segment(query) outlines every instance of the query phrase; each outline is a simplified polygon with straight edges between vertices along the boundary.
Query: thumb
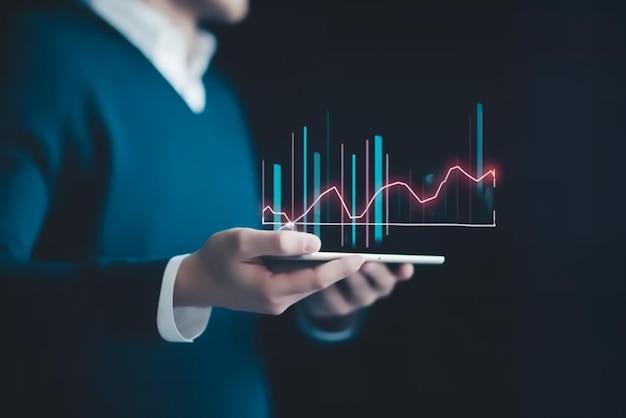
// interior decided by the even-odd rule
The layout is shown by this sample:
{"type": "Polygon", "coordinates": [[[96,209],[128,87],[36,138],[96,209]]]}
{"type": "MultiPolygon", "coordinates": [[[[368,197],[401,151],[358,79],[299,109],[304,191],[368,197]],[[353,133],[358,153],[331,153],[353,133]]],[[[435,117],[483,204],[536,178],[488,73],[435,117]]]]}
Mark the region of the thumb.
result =
{"type": "Polygon", "coordinates": [[[251,229],[244,229],[237,232],[240,235],[237,240],[239,243],[238,247],[241,256],[247,257],[272,256],[290,256],[306,254],[318,251],[321,247],[321,241],[317,236],[308,233],[293,231],[267,231],[251,229]]]}

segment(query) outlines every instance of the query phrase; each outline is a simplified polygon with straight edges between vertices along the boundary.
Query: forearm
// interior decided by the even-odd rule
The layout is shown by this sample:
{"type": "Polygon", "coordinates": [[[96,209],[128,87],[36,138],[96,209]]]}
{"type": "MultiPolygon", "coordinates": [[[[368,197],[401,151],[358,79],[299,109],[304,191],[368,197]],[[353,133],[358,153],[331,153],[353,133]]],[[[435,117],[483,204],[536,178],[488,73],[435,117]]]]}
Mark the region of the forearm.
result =
{"type": "Polygon", "coordinates": [[[18,262],[3,259],[0,263],[0,291],[3,331],[16,338],[65,338],[83,338],[96,337],[150,341],[161,341],[155,322],[163,272],[168,260],[144,262],[110,262],[52,263],[18,262]]]}

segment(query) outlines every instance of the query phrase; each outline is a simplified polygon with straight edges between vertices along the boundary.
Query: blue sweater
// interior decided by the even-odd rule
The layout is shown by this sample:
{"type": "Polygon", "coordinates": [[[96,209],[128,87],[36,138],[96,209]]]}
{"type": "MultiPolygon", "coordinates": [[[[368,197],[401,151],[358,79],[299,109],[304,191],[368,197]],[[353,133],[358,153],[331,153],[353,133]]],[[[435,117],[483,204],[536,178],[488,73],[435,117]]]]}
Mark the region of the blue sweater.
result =
{"type": "Polygon", "coordinates": [[[206,333],[192,344],[167,343],[161,340],[156,329],[156,311],[163,271],[169,257],[196,250],[214,232],[237,226],[258,227],[260,210],[254,153],[237,100],[225,82],[211,70],[204,78],[207,95],[206,110],[195,115],[149,61],[118,32],[82,6],[30,13],[14,19],[3,38],[0,101],[0,285],[3,356],[0,364],[5,382],[0,401],[0,416],[266,417],[268,404],[264,378],[254,345],[253,315],[214,309],[206,333]]]}

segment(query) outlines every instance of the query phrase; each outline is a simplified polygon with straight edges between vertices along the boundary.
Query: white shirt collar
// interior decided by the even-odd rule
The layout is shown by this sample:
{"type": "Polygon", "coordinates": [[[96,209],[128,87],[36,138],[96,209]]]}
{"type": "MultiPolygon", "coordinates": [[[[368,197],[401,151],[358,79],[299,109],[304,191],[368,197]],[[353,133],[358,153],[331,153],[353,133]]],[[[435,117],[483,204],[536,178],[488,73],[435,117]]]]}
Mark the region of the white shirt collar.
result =
{"type": "Polygon", "coordinates": [[[186,42],[179,29],[170,23],[167,18],[147,4],[139,0],[83,0],[91,9],[115,28],[143,53],[146,57],[181,96],[187,103],[192,110],[198,113],[204,109],[205,103],[205,93],[202,77],[206,71],[215,52],[217,45],[216,38],[209,32],[199,29],[190,43],[186,42]]]}

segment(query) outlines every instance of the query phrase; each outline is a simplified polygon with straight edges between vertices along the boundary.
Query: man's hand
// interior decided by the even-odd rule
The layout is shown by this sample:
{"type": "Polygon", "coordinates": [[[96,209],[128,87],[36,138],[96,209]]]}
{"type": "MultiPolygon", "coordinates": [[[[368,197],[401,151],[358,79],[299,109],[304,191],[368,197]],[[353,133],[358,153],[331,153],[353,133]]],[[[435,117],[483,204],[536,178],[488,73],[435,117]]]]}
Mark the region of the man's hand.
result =
{"type": "Polygon", "coordinates": [[[382,263],[365,263],[360,270],[341,281],[318,292],[313,294],[302,301],[301,306],[304,313],[314,318],[326,318],[349,315],[364,307],[369,306],[380,299],[390,295],[396,284],[400,281],[409,280],[415,271],[412,264],[403,264],[393,273],[382,263]]]}
{"type": "Polygon", "coordinates": [[[325,289],[342,279],[357,272],[364,262],[361,256],[351,256],[317,265],[292,271],[279,273],[269,270],[262,260],[262,256],[291,256],[317,252],[322,244],[315,235],[292,231],[266,231],[243,228],[236,228],[220,232],[210,237],[202,248],[185,258],[179,267],[174,290],[174,306],[208,306],[271,314],[280,314],[293,304],[314,293],[325,289]]]}

